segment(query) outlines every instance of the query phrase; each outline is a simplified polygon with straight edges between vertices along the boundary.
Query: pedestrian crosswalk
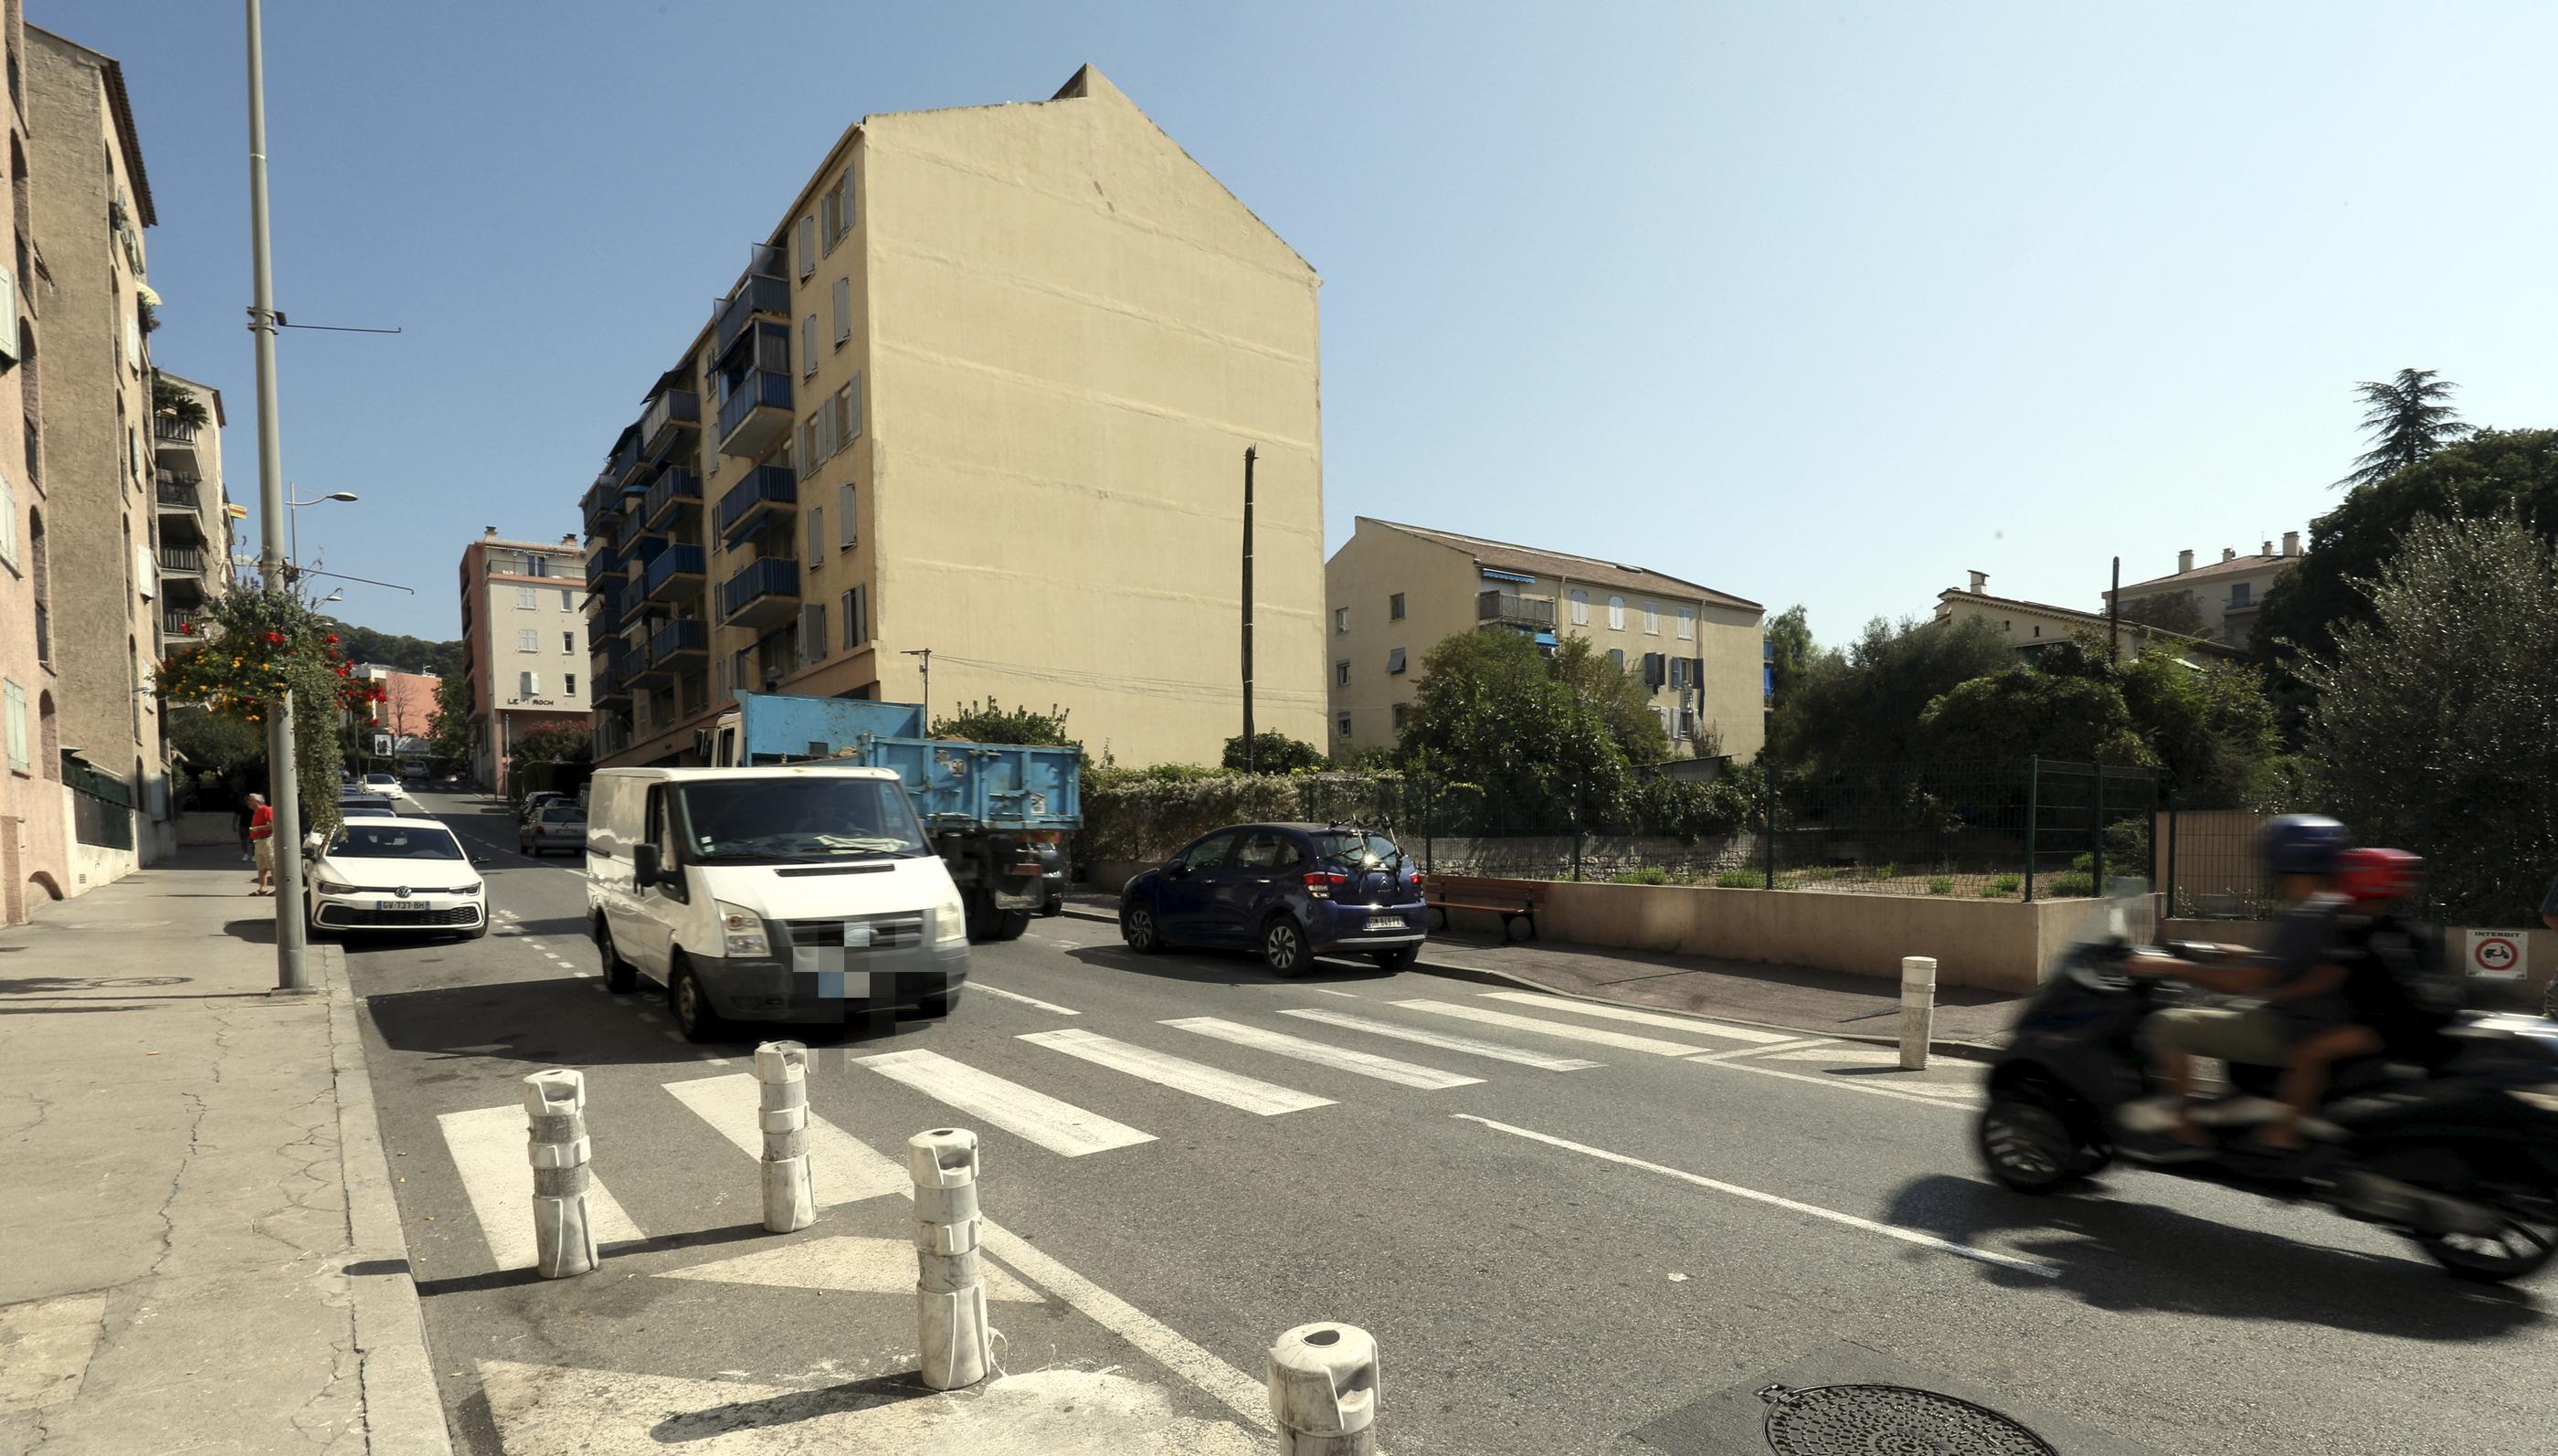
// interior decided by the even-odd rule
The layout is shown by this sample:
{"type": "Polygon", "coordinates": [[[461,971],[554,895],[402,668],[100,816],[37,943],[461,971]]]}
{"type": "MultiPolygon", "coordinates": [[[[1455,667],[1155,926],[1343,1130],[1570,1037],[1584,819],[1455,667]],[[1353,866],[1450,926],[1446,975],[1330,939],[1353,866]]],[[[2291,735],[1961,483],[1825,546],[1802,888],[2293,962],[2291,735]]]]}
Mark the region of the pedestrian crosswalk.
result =
{"type": "MultiPolygon", "coordinates": [[[[1167,1131],[1188,1130],[1161,1092],[1212,1105],[1196,1116],[1318,1117],[1365,1084],[1383,1084],[1378,1098],[1482,1087],[1490,1077],[1595,1072],[1607,1065],[1573,1053],[1596,1047],[1720,1067],[1745,1057],[1873,1069],[1880,1055],[1867,1049],[1720,1023],[1519,992],[1486,991],[1467,999],[1416,998],[1359,1005],[1272,1006],[1269,1016],[1189,1016],[1127,1026],[1118,1037],[1079,1027],[1023,1032],[995,1046],[1024,1049],[997,1062],[985,1043],[953,1042],[950,1053],[917,1048],[843,1057],[833,1064],[861,1080],[875,1076],[942,1106],[954,1120],[1069,1160],[1112,1154],[1159,1141],[1159,1134],[1059,1094],[1101,1102],[1118,1087],[1158,1089],[1155,1098],[1130,1097],[1131,1115],[1167,1131]],[[1363,1049],[1361,1041],[1436,1054],[1427,1064],[1363,1049]],[[1483,1064],[1484,1077],[1435,1063],[1483,1064]]],[[[654,1085],[709,1132],[696,1150],[662,1152],[599,1134],[588,1213],[599,1243],[637,1242],[647,1238],[606,1180],[608,1172],[663,1214],[668,1194],[689,1198],[720,1160],[762,1157],[759,1083],[743,1072],[678,1077],[654,1085]],[[659,1157],[681,1166],[655,1170],[659,1157]]],[[[519,1269],[535,1263],[524,1113],[512,1102],[441,1114],[442,1136],[495,1269],[519,1269]]],[[[812,1100],[807,1132],[816,1203],[823,1209],[904,1192],[910,1178],[894,1144],[866,1142],[822,1114],[837,1091],[812,1100]]],[[[1953,1106],[1966,1090],[1909,1084],[1953,1106]]],[[[754,1187],[740,1162],[738,1188],[754,1187]]],[[[857,1093],[833,1109],[867,1102],[857,1093]]]]}

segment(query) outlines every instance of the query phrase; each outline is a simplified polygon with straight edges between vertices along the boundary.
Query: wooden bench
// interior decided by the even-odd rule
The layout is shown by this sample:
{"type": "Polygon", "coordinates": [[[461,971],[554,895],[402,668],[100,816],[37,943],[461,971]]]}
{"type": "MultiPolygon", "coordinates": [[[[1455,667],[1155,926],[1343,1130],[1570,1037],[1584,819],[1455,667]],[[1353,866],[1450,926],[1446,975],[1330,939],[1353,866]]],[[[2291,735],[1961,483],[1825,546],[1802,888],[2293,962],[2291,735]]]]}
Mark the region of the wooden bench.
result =
{"type": "Polygon", "coordinates": [[[1536,916],[1543,895],[1540,890],[1512,881],[1456,876],[1434,875],[1427,878],[1426,906],[1439,914],[1440,930],[1448,929],[1448,911],[1462,908],[1500,916],[1504,940],[1509,940],[1512,921],[1525,919],[1531,940],[1536,938],[1536,916]]]}

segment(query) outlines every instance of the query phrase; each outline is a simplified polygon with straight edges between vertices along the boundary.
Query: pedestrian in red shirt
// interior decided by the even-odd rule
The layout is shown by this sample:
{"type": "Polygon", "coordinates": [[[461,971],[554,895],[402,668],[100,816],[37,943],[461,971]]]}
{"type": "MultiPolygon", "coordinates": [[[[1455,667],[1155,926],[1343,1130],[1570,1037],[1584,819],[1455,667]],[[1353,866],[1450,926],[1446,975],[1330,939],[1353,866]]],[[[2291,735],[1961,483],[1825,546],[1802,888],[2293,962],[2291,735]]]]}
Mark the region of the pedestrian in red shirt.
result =
{"type": "Polygon", "coordinates": [[[275,867],[273,835],[274,813],[263,795],[251,794],[246,798],[251,809],[248,832],[255,859],[256,876],[254,894],[267,895],[272,893],[271,881],[275,867]]]}

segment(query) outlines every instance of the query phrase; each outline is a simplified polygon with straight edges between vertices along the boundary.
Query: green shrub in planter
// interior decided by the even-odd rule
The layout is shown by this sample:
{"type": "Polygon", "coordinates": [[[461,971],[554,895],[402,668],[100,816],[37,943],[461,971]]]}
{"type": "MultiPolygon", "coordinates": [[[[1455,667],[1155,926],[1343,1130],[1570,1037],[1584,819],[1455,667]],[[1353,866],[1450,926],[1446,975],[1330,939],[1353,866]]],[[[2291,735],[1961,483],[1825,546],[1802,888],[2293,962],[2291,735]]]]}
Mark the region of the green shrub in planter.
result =
{"type": "Polygon", "coordinates": [[[1675,882],[1665,869],[1655,866],[1646,866],[1615,877],[1612,883],[1637,885],[1667,885],[1675,882]]]}
{"type": "Polygon", "coordinates": [[[1951,895],[1954,884],[1950,878],[1940,876],[1929,880],[1926,893],[1936,896],[1951,895]]]}

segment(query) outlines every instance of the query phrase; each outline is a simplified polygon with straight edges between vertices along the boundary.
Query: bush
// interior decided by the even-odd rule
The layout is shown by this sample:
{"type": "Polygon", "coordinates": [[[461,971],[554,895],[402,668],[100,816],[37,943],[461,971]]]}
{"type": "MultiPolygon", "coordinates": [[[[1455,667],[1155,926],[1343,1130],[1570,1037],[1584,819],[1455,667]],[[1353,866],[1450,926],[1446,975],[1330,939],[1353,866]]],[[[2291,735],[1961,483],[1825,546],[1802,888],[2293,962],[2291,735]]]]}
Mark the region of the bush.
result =
{"type": "Polygon", "coordinates": [[[1928,880],[1927,893],[1934,896],[1951,895],[1953,888],[1953,881],[1949,878],[1940,876],[1928,880]]]}
{"type": "Polygon", "coordinates": [[[1765,871],[1746,869],[1732,869],[1724,871],[1712,882],[1719,888],[1750,889],[1772,889],[1765,871]]]}
{"type": "Polygon", "coordinates": [[[1634,885],[1664,885],[1676,883],[1666,870],[1656,866],[1646,866],[1615,877],[1613,883],[1634,885]]]}
{"type": "MultiPolygon", "coordinates": [[[[1274,730],[1265,730],[1252,735],[1252,771],[1264,774],[1284,774],[1316,770],[1330,766],[1323,750],[1274,730]]],[[[1222,768],[1240,772],[1244,767],[1244,741],[1240,734],[1225,740],[1221,758],[1222,768]]]]}
{"type": "Polygon", "coordinates": [[[2049,898],[2090,898],[2096,893],[2092,876],[2082,868],[2068,873],[2052,877],[2047,883],[2046,887],[2049,898]]]}
{"type": "Polygon", "coordinates": [[[2016,892],[2012,890],[2001,888],[2000,883],[1993,883],[1979,888],[1977,893],[1979,898],[2003,898],[2016,892]]]}
{"type": "Polygon", "coordinates": [[[1992,883],[1990,891],[2002,895],[2016,894],[2021,891],[2023,882],[2022,876],[2014,874],[1999,875],[1992,883]]]}
{"type": "Polygon", "coordinates": [[[1892,879],[1898,877],[1898,867],[1896,862],[1885,862],[1875,869],[1875,879],[1892,879]]]}

